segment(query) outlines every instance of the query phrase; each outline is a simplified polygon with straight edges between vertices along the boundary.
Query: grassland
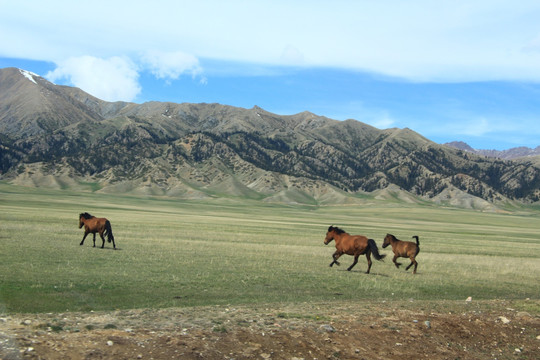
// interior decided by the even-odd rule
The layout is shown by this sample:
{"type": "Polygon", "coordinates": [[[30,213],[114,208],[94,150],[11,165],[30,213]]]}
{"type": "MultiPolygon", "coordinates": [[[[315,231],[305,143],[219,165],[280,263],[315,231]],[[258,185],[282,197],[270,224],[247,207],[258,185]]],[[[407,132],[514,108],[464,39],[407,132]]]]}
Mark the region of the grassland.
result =
{"type": "Polygon", "coordinates": [[[377,300],[397,301],[423,300],[427,301],[477,299],[538,299],[540,295],[540,240],[539,211],[531,210],[503,214],[389,202],[379,202],[367,197],[362,205],[329,207],[275,205],[236,199],[218,199],[195,201],[45,190],[0,184],[0,313],[77,311],[200,306],[205,305],[287,303],[377,300]],[[363,256],[352,272],[344,271],[353,258],[344,256],[341,267],[328,268],[334,250],[333,243],[325,248],[323,241],[327,227],[334,224],[351,233],[364,234],[376,240],[380,248],[385,233],[391,233],[404,240],[414,235],[420,235],[421,250],[417,275],[394,268],[389,249],[381,250],[391,257],[383,262],[374,262],[371,274],[365,275],[366,262],[363,256]],[[78,214],[85,211],[110,219],[119,251],[106,242],[105,249],[93,248],[90,236],[84,246],[78,246],[84,232],[78,228],[78,214]]]}

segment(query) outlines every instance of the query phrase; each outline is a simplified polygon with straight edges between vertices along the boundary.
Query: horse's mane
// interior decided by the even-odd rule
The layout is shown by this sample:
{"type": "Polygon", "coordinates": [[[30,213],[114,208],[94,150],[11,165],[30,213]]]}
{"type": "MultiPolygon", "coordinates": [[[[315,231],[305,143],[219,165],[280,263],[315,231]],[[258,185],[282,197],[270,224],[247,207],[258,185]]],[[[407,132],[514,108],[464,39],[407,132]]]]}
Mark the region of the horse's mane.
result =
{"type": "Polygon", "coordinates": [[[78,216],[80,217],[84,217],[85,219],[89,219],[95,217],[93,216],[87,212],[84,213],[82,213],[78,216]]]}
{"type": "Polygon", "coordinates": [[[393,235],[388,233],[387,233],[387,236],[391,237],[393,240],[400,240],[398,239],[393,235]]]}
{"type": "Polygon", "coordinates": [[[346,233],[346,232],[338,227],[330,226],[328,230],[329,231],[334,231],[338,234],[341,234],[346,233]]]}

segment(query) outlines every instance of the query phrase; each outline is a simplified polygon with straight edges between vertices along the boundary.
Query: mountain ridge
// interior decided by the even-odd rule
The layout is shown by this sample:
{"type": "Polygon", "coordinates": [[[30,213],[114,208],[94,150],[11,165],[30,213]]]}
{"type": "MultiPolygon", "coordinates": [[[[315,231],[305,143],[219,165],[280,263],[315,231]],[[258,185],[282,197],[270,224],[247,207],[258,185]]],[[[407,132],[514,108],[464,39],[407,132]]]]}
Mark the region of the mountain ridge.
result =
{"type": "Polygon", "coordinates": [[[454,142],[445,143],[444,145],[479,155],[490,157],[503,159],[510,160],[528,157],[536,156],[540,156],[540,146],[533,149],[525,146],[516,147],[504,150],[486,149],[474,149],[468,144],[462,141],[452,141],[454,142]]]}
{"type": "Polygon", "coordinates": [[[159,102],[136,103],[102,101],[76,88],[55,85],[36,75],[29,75],[21,69],[0,69],[0,179],[23,185],[83,189],[93,191],[196,198],[222,196],[245,197],[260,200],[315,204],[354,203],[360,195],[370,193],[374,196],[395,197],[397,190],[411,194],[401,197],[450,205],[455,198],[464,198],[463,203],[475,203],[472,207],[485,209],[512,201],[531,203],[540,200],[540,168],[532,163],[490,159],[459,149],[437,144],[409,129],[378,129],[355,120],[338,121],[308,112],[290,115],[273,114],[257,106],[247,109],[219,104],[202,104],[159,102]]]}

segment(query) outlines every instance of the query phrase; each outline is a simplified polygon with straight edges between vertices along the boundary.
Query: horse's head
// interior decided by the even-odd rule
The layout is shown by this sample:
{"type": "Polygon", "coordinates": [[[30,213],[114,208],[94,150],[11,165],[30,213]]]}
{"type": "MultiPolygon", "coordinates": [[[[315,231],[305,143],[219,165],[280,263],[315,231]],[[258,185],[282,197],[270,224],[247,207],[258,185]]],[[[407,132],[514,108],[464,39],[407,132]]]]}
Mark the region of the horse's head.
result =
{"type": "Polygon", "coordinates": [[[88,214],[90,213],[84,212],[86,213],[81,213],[79,216],[79,228],[83,228],[82,227],[84,224],[84,220],[92,218],[92,215],[88,214]]]}
{"type": "Polygon", "coordinates": [[[334,239],[335,230],[338,228],[331,226],[330,226],[327,231],[326,238],[325,236],[324,244],[327,245],[334,239]]]}
{"type": "Polygon", "coordinates": [[[389,234],[387,234],[384,239],[384,241],[382,247],[383,248],[385,248],[392,243],[390,242],[396,238],[393,235],[389,234]]]}

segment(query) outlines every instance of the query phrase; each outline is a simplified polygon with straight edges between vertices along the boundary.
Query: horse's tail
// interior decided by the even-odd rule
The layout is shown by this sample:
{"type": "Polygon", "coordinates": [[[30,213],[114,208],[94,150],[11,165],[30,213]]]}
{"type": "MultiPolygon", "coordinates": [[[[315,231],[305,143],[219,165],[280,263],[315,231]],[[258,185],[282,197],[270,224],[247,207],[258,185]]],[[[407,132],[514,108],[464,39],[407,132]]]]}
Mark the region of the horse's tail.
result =
{"type": "Polygon", "coordinates": [[[368,239],[368,245],[373,255],[376,260],[383,260],[386,255],[381,255],[378,250],[376,243],[373,239],[368,239]]]}
{"type": "Polygon", "coordinates": [[[419,253],[420,249],[419,244],[419,236],[415,235],[411,237],[414,238],[415,238],[416,242],[416,251],[415,256],[419,253]]]}
{"type": "Polygon", "coordinates": [[[112,228],[109,220],[107,220],[105,224],[105,234],[107,235],[107,239],[109,243],[110,243],[115,240],[112,232],[112,228]]]}

